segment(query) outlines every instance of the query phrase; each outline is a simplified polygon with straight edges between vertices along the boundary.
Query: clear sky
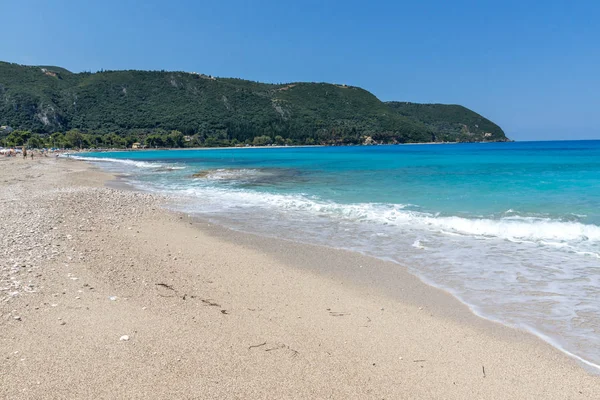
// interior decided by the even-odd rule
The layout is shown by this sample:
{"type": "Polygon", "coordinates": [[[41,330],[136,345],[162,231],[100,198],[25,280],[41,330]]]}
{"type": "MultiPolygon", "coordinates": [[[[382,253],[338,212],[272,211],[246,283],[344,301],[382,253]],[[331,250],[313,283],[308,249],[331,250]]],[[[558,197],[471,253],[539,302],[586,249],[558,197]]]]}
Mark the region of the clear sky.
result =
{"type": "Polygon", "coordinates": [[[267,82],[313,81],[342,83],[363,87],[383,100],[462,104],[484,115],[503,127],[509,137],[519,140],[552,139],[600,139],[600,0],[537,0],[469,1],[465,0],[409,1],[397,0],[345,1],[227,0],[202,1],[184,0],[104,0],[100,1],[60,0],[0,0],[0,60],[32,65],[58,65],[75,72],[105,69],[124,69],[181,70],[267,82]]]}

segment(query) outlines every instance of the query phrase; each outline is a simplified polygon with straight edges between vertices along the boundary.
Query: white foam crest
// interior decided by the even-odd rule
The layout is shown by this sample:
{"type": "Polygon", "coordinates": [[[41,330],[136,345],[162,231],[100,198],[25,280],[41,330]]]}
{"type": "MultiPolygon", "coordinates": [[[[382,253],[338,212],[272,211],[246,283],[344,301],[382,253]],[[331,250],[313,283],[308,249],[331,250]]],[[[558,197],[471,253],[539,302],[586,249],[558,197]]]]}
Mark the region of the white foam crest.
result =
{"type": "Polygon", "coordinates": [[[442,233],[487,238],[493,237],[517,242],[522,241],[530,241],[541,245],[559,248],[563,247],[577,251],[564,243],[572,244],[583,243],[600,245],[600,227],[577,222],[528,217],[505,217],[500,219],[478,218],[466,218],[454,216],[442,216],[406,209],[409,205],[399,204],[365,203],[344,204],[326,201],[301,195],[282,195],[243,190],[231,190],[216,188],[194,188],[184,190],[188,194],[202,197],[219,198],[224,207],[243,207],[268,206],[290,211],[305,211],[315,214],[365,222],[420,228],[442,233]]]}
{"type": "Polygon", "coordinates": [[[422,244],[420,240],[419,241],[418,239],[413,242],[412,247],[419,249],[425,249],[425,248],[422,244]]]}
{"type": "MultiPolygon", "coordinates": [[[[140,168],[159,168],[163,167],[163,164],[143,161],[139,161],[127,159],[117,159],[105,157],[90,157],[70,155],[66,155],[64,156],[73,159],[86,161],[91,162],[108,162],[117,163],[121,164],[134,166],[140,168]]],[[[184,168],[183,166],[178,168],[184,168]]],[[[178,167],[173,167],[174,169],[178,167]]]]}
{"type": "Polygon", "coordinates": [[[376,221],[382,219],[386,221],[392,221],[401,209],[407,205],[397,204],[392,205],[364,203],[350,204],[343,204],[321,200],[303,195],[288,195],[264,193],[255,191],[241,190],[231,190],[216,188],[205,188],[188,188],[182,191],[186,194],[204,198],[220,199],[224,207],[244,207],[269,206],[284,210],[297,211],[305,211],[325,216],[335,216],[356,221],[376,221]]]}
{"type": "Polygon", "coordinates": [[[529,218],[505,218],[497,220],[487,219],[471,219],[459,217],[442,217],[434,218],[426,216],[424,217],[416,217],[429,226],[457,233],[474,236],[492,236],[514,241],[526,240],[559,247],[562,242],[600,242],[600,227],[593,225],[588,225],[577,222],[567,222],[547,219],[529,218]]]}

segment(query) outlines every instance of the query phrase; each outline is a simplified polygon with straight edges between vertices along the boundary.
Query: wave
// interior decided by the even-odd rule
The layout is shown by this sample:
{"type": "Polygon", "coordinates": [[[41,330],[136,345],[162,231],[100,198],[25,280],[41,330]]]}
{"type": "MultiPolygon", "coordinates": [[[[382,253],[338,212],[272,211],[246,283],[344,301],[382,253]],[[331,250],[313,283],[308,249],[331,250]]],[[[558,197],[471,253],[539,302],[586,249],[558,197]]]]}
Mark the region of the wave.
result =
{"type": "Polygon", "coordinates": [[[454,216],[446,216],[414,210],[415,206],[407,204],[365,203],[342,204],[300,194],[294,195],[273,194],[247,190],[225,189],[208,187],[188,188],[178,192],[219,204],[224,209],[233,208],[269,207],[288,212],[308,212],[315,215],[352,221],[424,229],[440,233],[485,238],[498,238],[517,242],[522,241],[530,241],[544,246],[563,247],[577,252],[577,248],[571,248],[570,244],[586,243],[600,246],[600,227],[573,221],[562,221],[557,219],[532,217],[507,216],[495,219],[491,218],[469,218],[454,216]]]}
{"type": "MultiPolygon", "coordinates": [[[[101,157],[89,157],[66,154],[62,156],[64,157],[91,162],[108,162],[134,166],[140,168],[160,168],[164,167],[164,164],[142,161],[138,161],[127,159],[120,159],[101,157]]],[[[177,167],[171,167],[174,169],[177,167]]],[[[178,168],[184,168],[183,166],[178,168]]]]}
{"type": "Polygon", "coordinates": [[[422,244],[420,240],[415,240],[412,245],[412,247],[423,250],[425,248],[422,244]]]}
{"type": "Polygon", "coordinates": [[[562,242],[600,242],[600,226],[583,224],[578,222],[568,222],[550,219],[519,217],[502,218],[497,220],[491,219],[471,219],[459,217],[441,217],[417,216],[416,219],[431,227],[449,230],[456,233],[474,236],[497,237],[509,240],[527,240],[559,247],[562,242]],[[552,243],[548,241],[558,241],[558,243],[552,243]]]}

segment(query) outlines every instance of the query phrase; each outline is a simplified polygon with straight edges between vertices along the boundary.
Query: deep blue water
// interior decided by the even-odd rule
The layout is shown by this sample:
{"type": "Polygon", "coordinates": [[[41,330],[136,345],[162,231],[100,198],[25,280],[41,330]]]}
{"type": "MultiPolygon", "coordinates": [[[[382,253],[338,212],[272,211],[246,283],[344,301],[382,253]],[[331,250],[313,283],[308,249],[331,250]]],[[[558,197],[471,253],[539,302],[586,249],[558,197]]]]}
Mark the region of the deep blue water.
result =
{"type": "Polygon", "coordinates": [[[594,364],[600,363],[600,141],[508,143],[347,147],[188,150],[88,153],[83,155],[110,170],[126,174],[129,181],[141,189],[172,195],[174,208],[205,216],[236,229],[359,251],[405,265],[427,282],[449,290],[480,315],[532,331],[560,348],[594,364]]]}

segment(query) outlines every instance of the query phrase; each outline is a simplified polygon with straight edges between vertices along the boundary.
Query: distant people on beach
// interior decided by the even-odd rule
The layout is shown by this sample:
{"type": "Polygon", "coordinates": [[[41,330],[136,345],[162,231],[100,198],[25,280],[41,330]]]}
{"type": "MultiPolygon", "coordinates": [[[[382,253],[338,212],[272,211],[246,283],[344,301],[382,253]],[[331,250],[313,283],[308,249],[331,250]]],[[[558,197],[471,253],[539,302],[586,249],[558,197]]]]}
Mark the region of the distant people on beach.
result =
{"type": "Polygon", "coordinates": [[[29,158],[33,160],[37,154],[38,157],[48,157],[51,153],[57,157],[58,157],[62,154],[68,154],[68,152],[64,150],[58,149],[27,149],[23,147],[11,148],[6,148],[0,147],[0,157],[13,157],[22,156],[24,160],[29,158]]]}

